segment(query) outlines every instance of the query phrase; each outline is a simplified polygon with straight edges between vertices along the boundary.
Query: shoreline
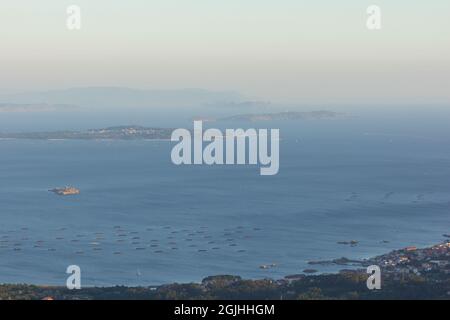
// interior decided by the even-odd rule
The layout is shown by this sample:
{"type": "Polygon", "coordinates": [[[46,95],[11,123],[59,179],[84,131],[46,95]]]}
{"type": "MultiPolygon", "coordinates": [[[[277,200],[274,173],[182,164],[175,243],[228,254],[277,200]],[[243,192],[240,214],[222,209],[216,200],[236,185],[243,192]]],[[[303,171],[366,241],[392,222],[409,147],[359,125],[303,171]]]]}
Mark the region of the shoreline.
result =
{"type": "MultiPolygon", "coordinates": [[[[61,286],[22,284],[0,284],[0,299],[66,300],[119,299],[150,299],[154,300],[199,299],[278,299],[278,294],[287,299],[419,299],[423,298],[450,299],[450,238],[433,246],[421,248],[410,247],[394,250],[384,254],[360,261],[360,267],[352,269],[342,269],[335,273],[308,274],[308,272],[297,274],[288,275],[280,279],[265,279],[253,280],[245,279],[235,275],[215,275],[204,278],[201,282],[177,283],[149,286],[93,286],[85,287],[79,290],[70,290],[61,286]],[[378,265],[381,269],[383,286],[382,290],[368,290],[366,286],[367,276],[366,267],[373,264],[378,265]]],[[[344,266],[356,262],[345,258],[339,258],[316,263],[333,263],[344,266]]]]}

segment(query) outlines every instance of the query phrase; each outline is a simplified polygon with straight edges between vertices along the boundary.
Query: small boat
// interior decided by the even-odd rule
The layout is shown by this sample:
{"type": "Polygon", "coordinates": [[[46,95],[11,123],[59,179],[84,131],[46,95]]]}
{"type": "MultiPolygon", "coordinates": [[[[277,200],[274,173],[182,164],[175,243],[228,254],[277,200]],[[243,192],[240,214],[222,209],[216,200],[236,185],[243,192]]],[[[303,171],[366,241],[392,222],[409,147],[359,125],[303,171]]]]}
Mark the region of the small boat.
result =
{"type": "Polygon", "coordinates": [[[80,194],[80,190],[76,188],[68,186],[67,186],[63,188],[58,188],[50,189],[49,191],[61,196],[74,195],[80,194]]]}

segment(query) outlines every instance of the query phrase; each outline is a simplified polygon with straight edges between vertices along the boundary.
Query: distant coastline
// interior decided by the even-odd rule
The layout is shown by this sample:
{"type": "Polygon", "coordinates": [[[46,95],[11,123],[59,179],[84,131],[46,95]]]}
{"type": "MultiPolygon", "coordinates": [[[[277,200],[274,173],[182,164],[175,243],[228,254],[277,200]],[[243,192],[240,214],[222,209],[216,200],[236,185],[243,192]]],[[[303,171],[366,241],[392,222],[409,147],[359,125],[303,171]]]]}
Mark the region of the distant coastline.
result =
{"type": "Polygon", "coordinates": [[[92,129],[81,131],[62,131],[46,132],[12,133],[0,133],[0,139],[3,140],[22,139],[37,140],[169,140],[173,129],[169,128],[154,128],[138,126],[132,126],[118,126],[99,129],[92,129]]]}
{"type": "Polygon", "coordinates": [[[197,117],[193,120],[201,120],[213,122],[220,121],[239,121],[252,122],[267,121],[306,120],[325,119],[329,119],[341,117],[345,115],[344,113],[322,110],[317,111],[310,111],[298,112],[290,111],[271,113],[257,113],[241,114],[224,117],[215,118],[213,117],[197,117]]]}
{"type": "MultiPolygon", "coordinates": [[[[12,140],[16,139],[39,140],[50,140],[54,141],[63,140],[170,140],[174,128],[168,128],[146,127],[135,125],[124,125],[97,129],[92,129],[77,131],[56,131],[26,132],[0,133],[0,140],[12,140]]],[[[343,113],[322,110],[320,111],[296,112],[262,113],[260,114],[244,114],[218,118],[210,117],[196,117],[192,120],[201,120],[205,122],[228,121],[240,121],[247,122],[270,121],[300,120],[323,119],[329,119],[341,117],[343,113]]]]}

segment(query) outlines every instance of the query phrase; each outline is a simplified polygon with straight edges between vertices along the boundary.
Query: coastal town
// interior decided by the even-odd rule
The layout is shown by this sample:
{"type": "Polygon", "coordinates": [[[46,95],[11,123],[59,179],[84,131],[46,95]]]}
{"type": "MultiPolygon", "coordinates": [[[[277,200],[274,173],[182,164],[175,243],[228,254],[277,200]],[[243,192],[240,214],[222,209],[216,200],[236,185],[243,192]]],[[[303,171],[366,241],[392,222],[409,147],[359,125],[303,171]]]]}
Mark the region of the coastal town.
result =
{"type": "MultiPolygon", "coordinates": [[[[383,273],[394,275],[401,277],[405,274],[414,274],[419,276],[426,274],[430,275],[434,273],[450,274],[450,238],[442,243],[430,247],[422,248],[418,248],[415,246],[410,246],[368,259],[360,260],[351,259],[344,257],[331,260],[315,261],[309,261],[308,264],[311,265],[321,266],[332,265],[346,267],[353,267],[350,269],[344,269],[340,272],[366,272],[359,269],[362,267],[367,267],[371,265],[375,265],[379,266],[383,273]]],[[[305,269],[302,273],[317,273],[318,269],[305,269]]],[[[296,279],[296,274],[286,277],[292,279],[296,279]]],[[[443,236],[449,238],[447,234],[443,236]]]]}
{"type": "Polygon", "coordinates": [[[374,264],[380,266],[383,272],[401,276],[406,273],[411,273],[419,276],[426,274],[441,273],[450,277],[450,239],[442,243],[426,248],[421,249],[414,246],[410,246],[400,250],[396,250],[384,255],[379,256],[365,261],[365,264],[374,264]]]}

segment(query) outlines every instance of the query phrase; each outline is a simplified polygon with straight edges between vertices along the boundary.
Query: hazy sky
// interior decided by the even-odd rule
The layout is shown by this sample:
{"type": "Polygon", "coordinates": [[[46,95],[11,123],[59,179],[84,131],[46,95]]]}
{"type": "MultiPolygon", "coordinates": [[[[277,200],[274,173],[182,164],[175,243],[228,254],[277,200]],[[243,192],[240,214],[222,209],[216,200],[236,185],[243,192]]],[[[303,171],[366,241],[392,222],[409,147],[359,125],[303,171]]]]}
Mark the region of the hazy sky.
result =
{"type": "Polygon", "coordinates": [[[200,88],[218,90],[235,90],[253,98],[304,103],[450,103],[450,0],[421,1],[393,0],[366,1],[362,0],[270,0],[131,0],[123,1],[101,0],[0,0],[0,92],[48,89],[78,86],[124,86],[142,88],[200,88]],[[66,26],[66,7],[71,4],[80,5],[82,12],[82,27],[80,31],[69,31],[66,26]],[[370,32],[366,27],[366,9],[373,3],[382,8],[382,30],[370,32]]]}

